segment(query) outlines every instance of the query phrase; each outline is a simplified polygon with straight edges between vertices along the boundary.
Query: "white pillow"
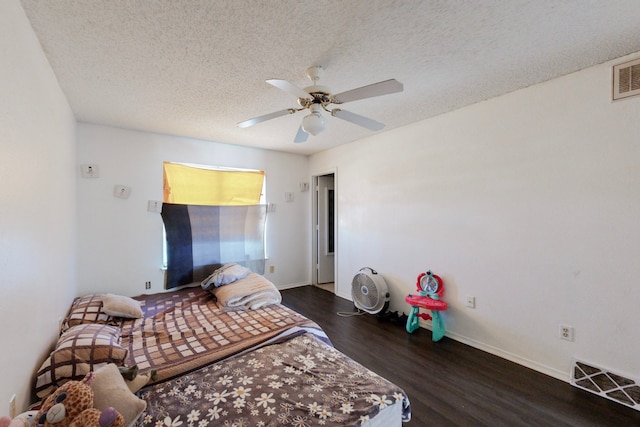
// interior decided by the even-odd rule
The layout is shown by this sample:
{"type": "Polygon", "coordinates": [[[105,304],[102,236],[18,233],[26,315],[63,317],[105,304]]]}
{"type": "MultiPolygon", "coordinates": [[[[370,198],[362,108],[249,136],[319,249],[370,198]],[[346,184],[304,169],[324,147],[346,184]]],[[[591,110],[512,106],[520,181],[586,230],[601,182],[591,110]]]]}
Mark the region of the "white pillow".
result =
{"type": "Polygon", "coordinates": [[[247,268],[235,263],[228,263],[216,270],[208,277],[202,281],[202,287],[208,291],[211,287],[218,287],[235,282],[235,281],[246,277],[251,271],[247,268]]]}
{"type": "Polygon", "coordinates": [[[94,407],[102,411],[110,406],[116,409],[123,417],[125,421],[125,426],[131,426],[147,408],[147,401],[141,399],[131,392],[118,368],[115,364],[108,364],[94,371],[93,379],[89,384],[94,393],[94,407]]]}
{"type": "Polygon", "coordinates": [[[103,304],[102,311],[108,315],[113,317],[132,318],[141,318],[143,314],[141,307],[140,302],[129,297],[112,294],[103,294],[101,297],[103,304]]]}

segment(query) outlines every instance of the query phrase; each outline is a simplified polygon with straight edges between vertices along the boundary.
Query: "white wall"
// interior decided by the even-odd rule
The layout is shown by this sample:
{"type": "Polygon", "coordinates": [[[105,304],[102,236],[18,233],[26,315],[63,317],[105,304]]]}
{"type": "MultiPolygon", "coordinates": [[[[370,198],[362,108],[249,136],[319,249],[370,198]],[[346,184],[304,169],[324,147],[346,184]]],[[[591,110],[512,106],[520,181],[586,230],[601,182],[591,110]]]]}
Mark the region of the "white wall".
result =
{"type": "Polygon", "coordinates": [[[34,383],[34,374],[48,353],[57,333],[59,319],[65,312],[76,292],[75,263],[75,174],[74,117],[65,98],[18,1],[0,1],[0,183],[0,327],[3,349],[0,353],[0,414],[9,414],[8,400],[16,392],[17,409],[21,411],[30,403],[30,391],[34,383]]]}
{"type": "Polygon", "coordinates": [[[415,289],[416,275],[429,269],[443,277],[449,309],[444,316],[448,335],[567,381],[573,356],[630,375],[637,375],[640,358],[638,310],[640,303],[637,281],[640,276],[640,97],[611,103],[611,62],[412,125],[380,134],[311,157],[310,174],[336,167],[338,192],[338,294],[349,299],[351,278],[360,267],[371,266],[384,275],[391,288],[391,310],[410,311],[403,297],[415,289]],[[559,340],[559,323],[575,327],[575,342],[559,340]],[[477,309],[465,308],[466,295],[477,297],[477,309]]]}
{"type": "Polygon", "coordinates": [[[276,204],[276,212],[269,212],[267,221],[268,263],[276,268],[274,274],[264,274],[280,288],[310,283],[310,229],[309,192],[299,192],[299,182],[308,181],[308,158],[304,156],[171,136],[139,132],[81,123],[77,126],[78,216],[78,281],[80,294],[108,291],[130,296],[163,290],[165,274],[161,271],[162,259],[162,222],[160,214],[147,212],[147,200],[162,200],[163,176],[163,161],[170,161],[265,170],[267,184],[266,193],[268,202],[276,204]],[[87,163],[98,164],[100,178],[80,178],[80,165],[87,163]],[[113,198],[113,187],[118,184],[130,186],[133,191],[128,199],[113,198]],[[284,202],[285,192],[294,192],[294,202],[284,202]],[[148,291],[144,288],[145,281],[151,281],[152,289],[148,291]]]}

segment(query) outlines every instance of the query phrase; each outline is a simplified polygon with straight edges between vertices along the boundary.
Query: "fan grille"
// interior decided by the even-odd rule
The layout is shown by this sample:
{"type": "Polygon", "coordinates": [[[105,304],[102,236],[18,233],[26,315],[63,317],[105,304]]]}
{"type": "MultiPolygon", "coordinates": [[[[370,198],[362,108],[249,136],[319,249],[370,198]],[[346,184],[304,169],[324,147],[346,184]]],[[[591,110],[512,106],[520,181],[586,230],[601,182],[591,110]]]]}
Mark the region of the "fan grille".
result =
{"type": "Polygon", "coordinates": [[[382,278],[377,276],[373,276],[366,273],[360,272],[353,278],[352,285],[352,296],[356,307],[371,313],[375,313],[379,311],[383,308],[388,297],[388,293],[386,288],[386,284],[382,278]]]}

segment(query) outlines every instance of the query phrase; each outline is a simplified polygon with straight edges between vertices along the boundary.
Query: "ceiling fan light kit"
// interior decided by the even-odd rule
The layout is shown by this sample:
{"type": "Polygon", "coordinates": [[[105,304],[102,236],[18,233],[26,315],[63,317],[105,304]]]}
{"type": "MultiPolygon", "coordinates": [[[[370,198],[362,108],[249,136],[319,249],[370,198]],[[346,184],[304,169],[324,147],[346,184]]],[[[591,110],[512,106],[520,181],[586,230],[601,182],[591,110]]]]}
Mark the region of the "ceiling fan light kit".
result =
{"type": "Polygon", "coordinates": [[[312,112],[308,115],[303,118],[302,123],[302,129],[306,132],[311,134],[315,136],[324,130],[326,126],[326,120],[320,112],[321,108],[318,104],[313,104],[310,108],[312,112]]]}
{"type": "Polygon", "coordinates": [[[337,108],[329,109],[330,104],[339,104],[372,97],[395,93],[403,91],[403,84],[394,79],[379,82],[333,95],[327,87],[316,85],[322,71],[322,66],[312,66],[307,69],[307,75],[314,85],[302,89],[286,80],[278,79],[270,79],[266,82],[296,97],[299,108],[290,108],[260,116],[238,123],[238,127],[245,128],[278,117],[307,109],[311,113],[304,117],[294,140],[297,143],[306,141],[309,134],[316,136],[326,128],[326,119],[322,113],[323,109],[332,116],[358,125],[373,131],[378,131],[384,128],[384,124],[369,118],[337,108]]]}

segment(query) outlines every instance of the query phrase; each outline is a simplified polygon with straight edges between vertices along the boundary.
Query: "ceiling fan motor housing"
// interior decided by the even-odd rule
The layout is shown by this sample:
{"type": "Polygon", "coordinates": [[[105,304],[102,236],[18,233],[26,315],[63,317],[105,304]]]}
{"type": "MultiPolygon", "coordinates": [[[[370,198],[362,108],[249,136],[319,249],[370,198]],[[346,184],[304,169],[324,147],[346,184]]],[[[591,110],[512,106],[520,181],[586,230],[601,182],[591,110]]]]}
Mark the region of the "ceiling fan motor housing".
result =
{"type": "Polygon", "coordinates": [[[303,89],[312,97],[310,98],[298,98],[297,103],[303,108],[308,108],[314,104],[320,104],[324,107],[329,104],[333,103],[334,100],[332,99],[330,94],[329,89],[323,86],[310,86],[303,89]]]}

